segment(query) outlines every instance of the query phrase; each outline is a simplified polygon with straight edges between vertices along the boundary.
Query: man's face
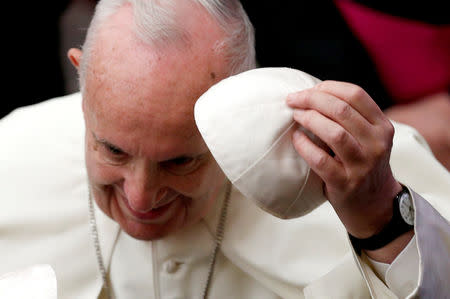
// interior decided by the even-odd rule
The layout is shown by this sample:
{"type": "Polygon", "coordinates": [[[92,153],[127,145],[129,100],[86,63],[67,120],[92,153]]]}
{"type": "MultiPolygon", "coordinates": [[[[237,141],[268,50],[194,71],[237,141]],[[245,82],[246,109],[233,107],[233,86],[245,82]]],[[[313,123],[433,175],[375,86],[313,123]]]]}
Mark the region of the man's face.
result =
{"type": "Polygon", "coordinates": [[[122,9],[111,20],[104,30],[100,31],[90,64],[90,70],[86,77],[83,104],[86,127],[86,164],[92,193],[98,206],[130,235],[138,239],[149,240],[160,238],[174,231],[198,221],[207,213],[224,182],[224,175],[208,150],[195,125],[193,111],[195,100],[224,74],[224,63],[211,52],[212,43],[202,44],[184,52],[168,49],[160,53],[152,51],[135,39],[130,31],[130,11],[122,9]]]}

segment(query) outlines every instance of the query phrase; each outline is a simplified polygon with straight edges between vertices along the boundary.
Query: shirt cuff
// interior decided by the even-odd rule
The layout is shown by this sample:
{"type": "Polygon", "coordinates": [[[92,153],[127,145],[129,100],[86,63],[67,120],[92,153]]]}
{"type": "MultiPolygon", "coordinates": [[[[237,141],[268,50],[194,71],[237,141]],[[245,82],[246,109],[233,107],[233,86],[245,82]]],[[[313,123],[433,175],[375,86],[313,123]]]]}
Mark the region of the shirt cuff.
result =
{"type": "Polygon", "coordinates": [[[419,260],[418,249],[415,236],[413,236],[409,243],[390,265],[385,263],[378,262],[368,257],[367,257],[372,265],[374,270],[382,281],[387,285],[392,292],[400,298],[405,298],[417,288],[419,276],[419,260]]]}

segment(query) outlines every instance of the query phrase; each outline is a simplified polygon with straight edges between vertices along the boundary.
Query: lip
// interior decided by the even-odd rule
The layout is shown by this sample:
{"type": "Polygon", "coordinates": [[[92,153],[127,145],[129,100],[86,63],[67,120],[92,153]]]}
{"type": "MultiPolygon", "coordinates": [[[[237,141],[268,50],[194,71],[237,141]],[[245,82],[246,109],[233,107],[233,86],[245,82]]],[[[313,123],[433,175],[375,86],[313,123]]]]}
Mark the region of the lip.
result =
{"type": "Polygon", "coordinates": [[[132,210],[127,201],[125,201],[125,203],[129,211],[137,218],[144,220],[148,220],[160,217],[165,212],[170,208],[174,201],[172,201],[159,207],[153,209],[147,212],[143,213],[132,210]]]}

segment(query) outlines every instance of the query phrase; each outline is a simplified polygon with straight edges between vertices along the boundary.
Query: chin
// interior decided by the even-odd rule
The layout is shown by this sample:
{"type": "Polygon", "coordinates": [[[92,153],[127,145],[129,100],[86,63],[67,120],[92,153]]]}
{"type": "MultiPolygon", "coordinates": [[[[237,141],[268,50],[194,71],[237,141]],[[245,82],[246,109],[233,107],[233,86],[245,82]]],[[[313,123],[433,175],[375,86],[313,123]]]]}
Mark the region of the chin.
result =
{"type": "Polygon", "coordinates": [[[157,225],[145,224],[139,223],[132,220],[126,220],[124,224],[122,221],[117,221],[119,224],[122,230],[135,239],[147,241],[155,240],[163,238],[173,232],[167,227],[157,225]]]}
{"type": "Polygon", "coordinates": [[[160,230],[154,230],[156,231],[148,230],[141,230],[131,229],[128,227],[122,227],[122,228],[127,234],[135,239],[145,241],[151,241],[161,239],[165,237],[171,233],[169,232],[164,232],[160,230]]]}

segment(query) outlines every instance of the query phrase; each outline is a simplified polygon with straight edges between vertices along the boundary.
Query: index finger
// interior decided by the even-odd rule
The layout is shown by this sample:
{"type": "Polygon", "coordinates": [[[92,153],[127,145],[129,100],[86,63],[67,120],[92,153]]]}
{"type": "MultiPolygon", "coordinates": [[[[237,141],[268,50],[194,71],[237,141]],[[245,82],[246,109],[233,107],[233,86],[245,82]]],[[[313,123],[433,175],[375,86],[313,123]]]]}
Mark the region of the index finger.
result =
{"type": "Polygon", "coordinates": [[[373,124],[377,123],[381,119],[385,119],[386,117],[379,107],[370,96],[366,91],[357,85],[351,83],[328,80],[320,83],[312,88],[334,95],[347,103],[357,111],[368,121],[373,124]]]}

